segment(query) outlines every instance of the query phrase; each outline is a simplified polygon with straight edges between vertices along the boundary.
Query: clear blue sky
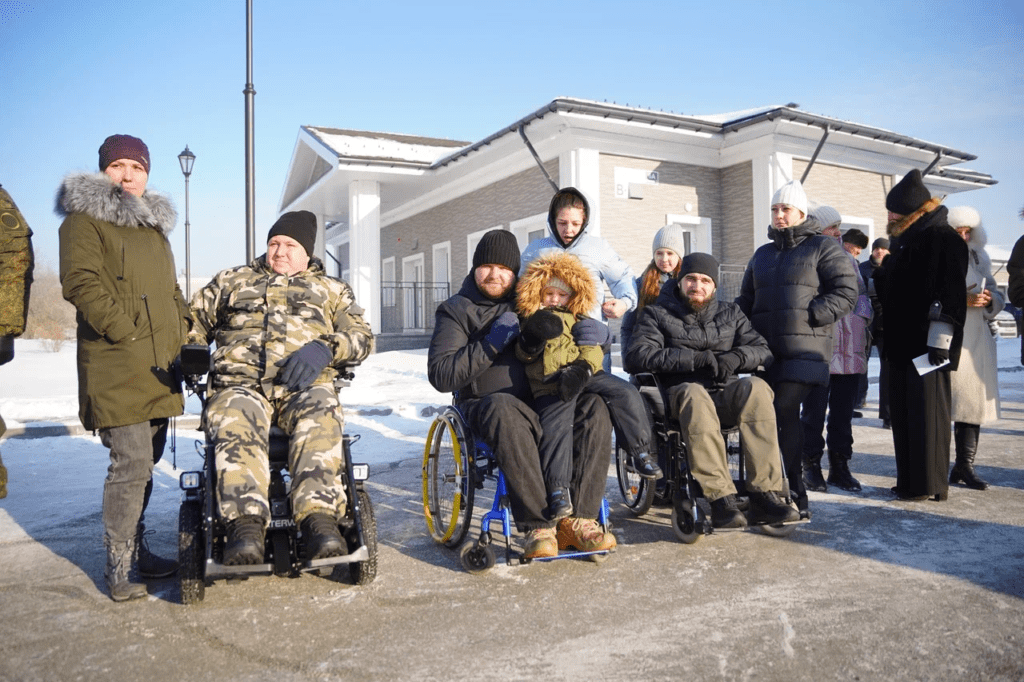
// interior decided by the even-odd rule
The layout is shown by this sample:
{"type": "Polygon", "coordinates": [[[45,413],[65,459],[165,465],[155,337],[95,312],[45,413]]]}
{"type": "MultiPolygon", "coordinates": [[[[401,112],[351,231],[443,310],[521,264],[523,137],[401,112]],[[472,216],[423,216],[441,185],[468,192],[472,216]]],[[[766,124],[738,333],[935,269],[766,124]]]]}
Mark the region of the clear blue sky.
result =
{"type": "MultiPolygon", "coordinates": [[[[953,196],[946,203],[978,207],[994,244],[1010,248],[1024,227],[1017,214],[1024,202],[1024,15],[1020,4],[1005,1],[909,2],[903,0],[734,2],[632,1],[411,2],[323,0],[254,1],[254,54],[257,241],[261,242],[275,216],[300,125],[330,126],[477,141],[562,95],[688,114],[713,114],[795,101],[805,111],[884,128],[978,155],[967,167],[990,174],[1000,182],[995,187],[953,196]]],[[[109,133],[129,133],[145,139],[153,156],[149,187],[170,194],[184,214],[184,181],[176,156],[187,144],[197,157],[189,188],[193,276],[207,276],[245,260],[245,194],[244,175],[245,1],[241,0],[176,0],[172,2],[105,0],[0,1],[0,182],[10,191],[33,229],[38,259],[56,269],[58,220],[53,213],[53,196],[65,173],[96,169],[98,147],[109,133]]],[[[179,269],[185,268],[183,214],[171,238],[179,269]]]]}

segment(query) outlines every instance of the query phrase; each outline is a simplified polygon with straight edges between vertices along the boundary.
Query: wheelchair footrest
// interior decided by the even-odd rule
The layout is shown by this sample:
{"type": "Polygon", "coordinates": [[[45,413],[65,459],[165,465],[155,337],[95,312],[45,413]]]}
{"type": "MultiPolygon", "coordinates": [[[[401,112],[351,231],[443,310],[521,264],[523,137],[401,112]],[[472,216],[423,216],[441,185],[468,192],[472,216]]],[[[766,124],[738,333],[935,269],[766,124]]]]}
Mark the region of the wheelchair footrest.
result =
{"type": "Polygon", "coordinates": [[[348,554],[306,561],[303,566],[303,570],[314,570],[328,566],[369,561],[369,552],[365,545],[363,545],[353,552],[348,554]]]}
{"type": "Polygon", "coordinates": [[[598,550],[594,551],[564,551],[555,556],[547,557],[538,557],[527,560],[520,557],[520,563],[543,562],[548,562],[563,559],[585,557],[595,555],[606,555],[610,554],[611,550],[598,550]]]}

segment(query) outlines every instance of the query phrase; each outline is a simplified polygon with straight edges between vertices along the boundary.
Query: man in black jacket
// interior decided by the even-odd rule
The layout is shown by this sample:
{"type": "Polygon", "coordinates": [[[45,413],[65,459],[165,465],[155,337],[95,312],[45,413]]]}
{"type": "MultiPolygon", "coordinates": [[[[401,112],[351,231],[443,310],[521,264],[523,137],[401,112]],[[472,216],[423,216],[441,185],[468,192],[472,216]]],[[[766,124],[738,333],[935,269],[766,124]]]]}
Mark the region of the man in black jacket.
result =
{"type": "Polygon", "coordinates": [[[890,190],[886,198],[891,252],[873,276],[884,315],[884,354],[890,365],[890,412],[897,469],[897,485],[892,489],[901,500],[947,499],[950,456],[951,400],[950,372],[958,367],[966,315],[968,252],[965,242],[947,223],[947,209],[924,186],[921,172],[915,168],[890,190]],[[922,375],[914,359],[925,369],[939,367],[922,375]]]}
{"type": "Polygon", "coordinates": [[[475,250],[472,271],[465,279],[459,292],[438,307],[433,335],[428,352],[428,380],[439,391],[456,393],[456,402],[473,433],[491,446],[508,484],[512,514],[518,529],[528,535],[523,558],[554,557],[560,548],[593,551],[613,549],[617,544],[613,533],[603,531],[595,520],[603,498],[611,448],[611,424],[606,407],[598,396],[584,392],[577,402],[572,481],[569,489],[576,516],[560,520],[556,532],[553,522],[545,519],[546,494],[538,448],[542,430],[532,406],[532,396],[523,365],[515,358],[515,343],[520,331],[515,309],[515,284],[521,256],[513,233],[498,229],[485,234],[475,250]]]}
{"type": "Polygon", "coordinates": [[[749,521],[738,507],[734,482],[728,468],[722,425],[738,426],[749,476],[750,523],[777,523],[799,520],[799,512],[781,500],[782,470],[771,390],[766,382],[756,377],[737,378],[737,372],[752,372],[772,358],[766,341],[752,326],[737,305],[715,299],[720,264],[709,254],[691,253],[682,259],[680,278],[667,281],[655,302],[641,311],[625,359],[625,370],[631,373],[646,372],[656,373],[668,388],[672,413],[678,417],[691,471],[712,506],[712,526],[720,528],[744,527],[749,521]]]}

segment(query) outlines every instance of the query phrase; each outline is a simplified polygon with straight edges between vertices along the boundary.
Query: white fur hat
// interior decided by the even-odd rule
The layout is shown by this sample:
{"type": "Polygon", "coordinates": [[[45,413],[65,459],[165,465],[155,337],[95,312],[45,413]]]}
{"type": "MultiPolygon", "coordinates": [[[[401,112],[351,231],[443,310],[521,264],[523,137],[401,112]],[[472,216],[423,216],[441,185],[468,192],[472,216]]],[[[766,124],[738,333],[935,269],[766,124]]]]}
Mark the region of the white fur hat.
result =
{"type": "Polygon", "coordinates": [[[826,205],[819,205],[811,208],[809,214],[815,218],[822,228],[827,228],[835,225],[839,225],[842,221],[840,213],[833,207],[826,205]]]}
{"type": "Polygon", "coordinates": [[[792,180],[781,187],[776,191],[772,199],[771,206],[782,204],[793,206],[802,212],[805,217],[808,213],[808,200],[805,192],[801,184],[798,180],[792,180]]]}
{"type": "Polygon", "coordinates": [[[955,228],[960,227],[968,227],[973,229],[981,226],[981,220],[980,215],[976,209],[968,206],[957,206],[948,209],[947,221],[951,227],[955,228]]]}

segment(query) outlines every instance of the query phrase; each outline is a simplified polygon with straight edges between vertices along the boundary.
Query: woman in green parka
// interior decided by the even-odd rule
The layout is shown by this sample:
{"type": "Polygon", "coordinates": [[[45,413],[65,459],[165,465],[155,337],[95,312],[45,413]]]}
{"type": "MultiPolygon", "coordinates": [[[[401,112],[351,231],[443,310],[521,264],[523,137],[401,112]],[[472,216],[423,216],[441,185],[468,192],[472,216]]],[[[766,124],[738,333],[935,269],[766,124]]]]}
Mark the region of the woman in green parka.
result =
{"type": "Polygon", "coordinates": [[[68,175],[57,193],[56,213],[65,219],[60,228],[60,276],[64,297],[76,307],[80,418],[85,428],[96,431],[111,454],[103,496],[104,543],[107,551],[106,581],[115,602],[146,596],[146,586],[134,579],[134,561],[143,577],[163,577],[176,571],[176,563],[151,554],[143,539],[143,514],[152,490],[152,469],[162,456],[170,417],[183,413],[182,389],[173,365],[187,329],[188,310],[176,281],[174,261],[168,235],[176,222],[176,212],[167,196],[146,190],[150,165],[148,148],[140,139],[125,135],[111,135],[99,149],[99,172],[68,175]]]}

